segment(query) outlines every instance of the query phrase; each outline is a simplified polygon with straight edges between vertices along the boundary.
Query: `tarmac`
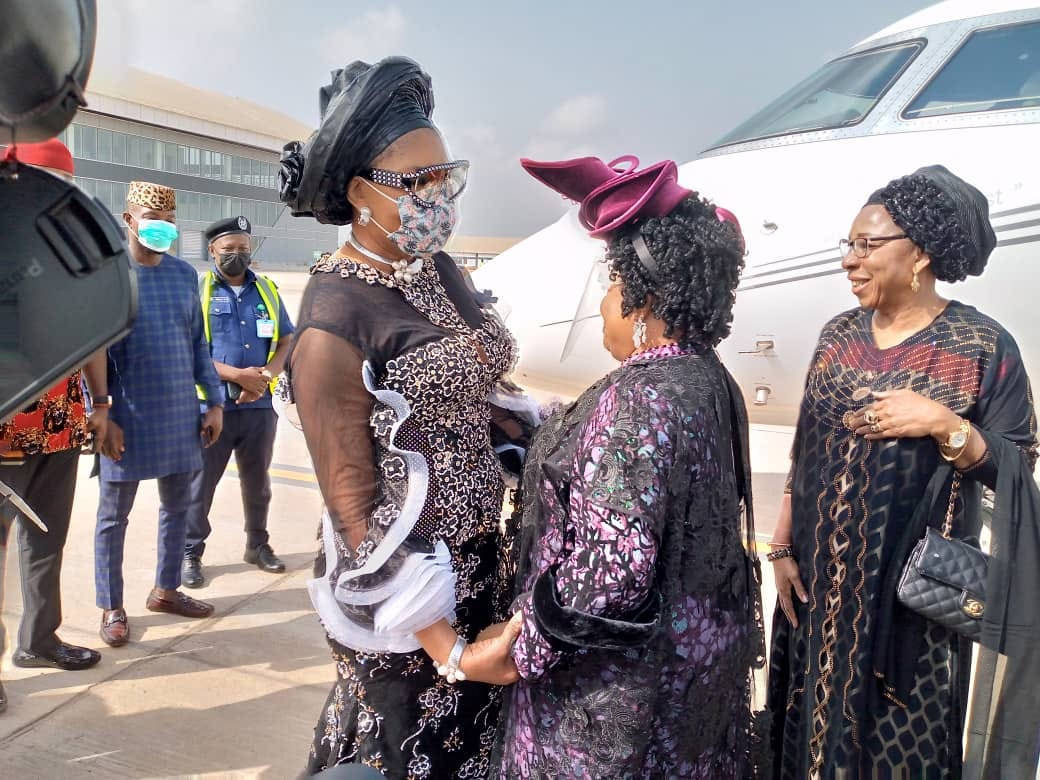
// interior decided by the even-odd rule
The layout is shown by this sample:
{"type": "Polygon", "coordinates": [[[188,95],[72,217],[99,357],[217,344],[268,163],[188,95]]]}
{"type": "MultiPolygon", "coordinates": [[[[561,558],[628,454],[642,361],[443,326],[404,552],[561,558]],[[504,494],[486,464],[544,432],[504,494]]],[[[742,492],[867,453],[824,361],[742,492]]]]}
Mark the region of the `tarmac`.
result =
{"type": "MultiPolygon", "coordinates": [[[[155,481],[142,483],[128,528],[124,569],[126,605],[132,636],[127,647],[109,649],[98,636],[100,613],[94,602],[93,537],[97,504],[97,481],[89,478],[91,457],[82,458],[75,506],[62,569],[63,624],[59,634],[64,641],[97,649],[103,654],[98,666],[82,672],[14,668],[11,663],[21,611],[17,553],[12,549],[7,557],[2,616],[9,635],[0,673],[10,704],[0,719],[0,778],[297,778],[305,765],[314,726],[335,677],[324,636],[305,591],[314,554],[321,502],[302,434],[283,420],[279,427],[271,473],[274,486],[269,525],[272,546],[288,565],[284,575],[266,574],[242,561],[245,541],[239,488],[233,463],[218,488],[211,519],[213,530],[204,559],[205,587],[185,592],[215,604],[214,616],[196,621],[146,611],[144,604],[155,577],[158,498],[155,481]]],[[[752,447],[759,539],[768,538],[776,515],[790,441],[790,429],[754,426],[752,447]]],[[[306,274],[272,273],[292,314],[296,313],[306,274]]],[[[770,611],[775,597],[767,568],[764,601],[770,611]]]]}

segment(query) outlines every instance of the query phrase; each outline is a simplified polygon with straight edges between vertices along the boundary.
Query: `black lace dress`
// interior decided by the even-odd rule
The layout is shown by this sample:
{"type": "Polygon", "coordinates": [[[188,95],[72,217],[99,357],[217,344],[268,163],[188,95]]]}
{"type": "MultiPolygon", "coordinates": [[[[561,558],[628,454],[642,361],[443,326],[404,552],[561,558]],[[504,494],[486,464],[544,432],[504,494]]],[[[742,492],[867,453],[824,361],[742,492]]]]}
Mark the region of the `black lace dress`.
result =
{"type": "Polygon", "coordinates": [[[750,670],[764,661],[756,559],[744,552],[754,547],[743,400],[714,354],[689,352],[635,358],[541,425],[529,454],[522,485],[523,503],[516,587],[525,622],[513,654],[523,680],[506,690],[499,761],[502,778],[745,778],[751,774],[750,670]]]}
{"type": "Polygon", "coordinates": [[[395,778],[486,778],[498,715],[499,689],[472,681],[451,685],[438,675],[412,633],[445,617],[469,640],[501,615],[500,522],[503,493],[499,464],[490,444],[488,399],[500,378],[512,368],[515,348],[495,314],[481,310],[451,258],[441,255],[426,261],[411,283],[400,286],[368,267],[337,256],[317,264],[304,295],[290,367],[291,388],[326,506],[322,527],[323,550],[308,588],[329,639],[338,676],[317,726],[308,769],[313,772],[344,762],[365,764],[395,778]]]}

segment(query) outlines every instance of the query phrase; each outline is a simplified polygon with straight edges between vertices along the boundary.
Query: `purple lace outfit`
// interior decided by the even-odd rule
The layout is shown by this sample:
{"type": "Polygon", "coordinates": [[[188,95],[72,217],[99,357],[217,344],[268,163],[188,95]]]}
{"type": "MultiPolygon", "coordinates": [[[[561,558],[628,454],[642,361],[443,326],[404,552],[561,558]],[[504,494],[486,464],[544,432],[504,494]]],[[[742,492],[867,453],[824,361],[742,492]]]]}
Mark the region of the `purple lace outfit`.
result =
{"type": "Polygon", "coordinates": [[[506,692],[500,738],[501,775],[508,778],[625,777],[742,778],[751,773],[750,671],[764,658],[757,560],[744,551],[753,549],[746,418],[742,397],[713,352],[668,349],[637,355],[542,425],[529,452],[522,487],[515,605],[524,611],[524,625],[513,652],[522,680],[506,692]]]}

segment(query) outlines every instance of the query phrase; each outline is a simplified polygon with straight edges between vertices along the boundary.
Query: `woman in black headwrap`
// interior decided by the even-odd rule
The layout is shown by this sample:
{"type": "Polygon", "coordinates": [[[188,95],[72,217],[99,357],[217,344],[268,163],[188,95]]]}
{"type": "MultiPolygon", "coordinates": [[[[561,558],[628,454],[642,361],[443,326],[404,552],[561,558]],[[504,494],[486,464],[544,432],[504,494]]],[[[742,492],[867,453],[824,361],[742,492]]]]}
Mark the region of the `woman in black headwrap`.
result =
{"type": "Polygon", "coordinates": [[[1037,707],[1034,696],[1016,700],[1013,686],[976,699],[982,717],[978,743],[961,750],[971,664],[971,642],[901,605],[896,586],[912,549],[928,527],[941,527],[955,483],[953,536],[979,536],[982,487],[997,489],[992,526],[995,561],[987,581],[981,644],[1009,655],[1011,677],[1035,666],[1037,632],[1038,495],[1031,476],[1037,448],[1036,425],[1028,381],[1015,340],[997,323],[966,304],[941,298],[935,281],[955,282],[981,273],[996,243],[983,194],[939,165],[893,181],[870,197],[841,243],[842,262],[860,306],[837,316],[823,328],[809,371],[792,453],[792,468],[771,552],[780,605],[774,617],[769,693],[776,778],[973,777],[987,761],[986,777],[1017,777],[1012,768],[1035,764],[1037,707]],[[1016,713],[1014,725],[983,712],[991,703],[995,713],[1016,713]]]}
{"type": "Polygon", "coordinates": [[[393,778],[485,778],[497,720],[499,689],[485,683],[507,683],[516,677],[507,651],[515,632],[509,625],[496,629],[494,639],[473,642],[499,616],[502,480],[489,437],[490,397],[514,361],[514,345],[498,318],[481,304],[450,257],[442,251],[454,227],[468,163],[451,159],[430,115],[434,106],[429,77],[413,61],[395,56],[371,66],[359,61],[334,74],[333,84],[321,90],[322,125],[306,145],[288,144],[283,155],[280,195],[296,215],[312,215],[321,222],[352,226],[348,240],[335,254],[316,263],[303,297],[289,369],[289,383],[326,507],[322,523],[323,550],[308,588],[332,648],[339,676],[318,722],[309,770],[350,762],[373,766],[393,778]]]}

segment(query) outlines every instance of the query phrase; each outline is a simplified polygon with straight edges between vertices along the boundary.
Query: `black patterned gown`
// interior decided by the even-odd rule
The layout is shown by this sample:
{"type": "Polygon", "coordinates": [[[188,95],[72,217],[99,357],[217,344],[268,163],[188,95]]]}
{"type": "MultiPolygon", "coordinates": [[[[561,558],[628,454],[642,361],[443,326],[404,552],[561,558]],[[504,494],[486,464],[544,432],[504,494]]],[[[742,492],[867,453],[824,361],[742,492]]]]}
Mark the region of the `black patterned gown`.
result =
{"type": "MultiPolygon", "coordinates": [[[[795,601],[800,626],[794,631],[778,606],[774,613],[768,704],[773,716],[774,776],[788,780],[815,778],[957,778],[962,765],[961,744],[970,668],[970,643],[884,599],[886,583],[905,566],[910,521],[942,459],[932,438],[869,441],[853,434],[845,425],[846,415],[872,403],[870,391],[908,388],[937,401],[970,420],[979,429],[1005,436],[1027,451],[1035,447],[1035,432],[1028,383],[1017,347],[1000,325],[968,306],[953,301],[929,326],[888,350],[875,347],[869,310],[857,309],[839,315],[824,327],[810,368],[795,439],[791,478],[793,547],[810,600],[807,606],[795,601]],[[885,679],[883,653],[902,653],[904,680],[885,679]],[[878,636],[883,625],[891,626],[892,651],[878,636]]],[[[981,485],[996,482],[992,463],[984,462],[965,473],[952,534],[961,538],[978,534],[981,485]]]]}
{"type": "Polygon", "coordinates": [[[425,262],[411,283],[401,285],[366,266],[337,256],[318,263],[304,295],[290,368],[292,391],[326,505],[322,531],[323,549],[308,588],[329,639],[338,676],[317,725],[309,766],[311,773],[339,763],[362,763],[395,778],[486,778],[499,708],[499,689],[476,682],[446,683],[412,633],[447,616],[468,641],[497,618],[503,487],[489,435],[489,397],[501,376],[511,370],[515,349],[505,329],[491,312],[482,311],[450,257],[441,255],[425,262]],[[363,543],[350,550],[336,527],[363,528],[363,543]]]}

